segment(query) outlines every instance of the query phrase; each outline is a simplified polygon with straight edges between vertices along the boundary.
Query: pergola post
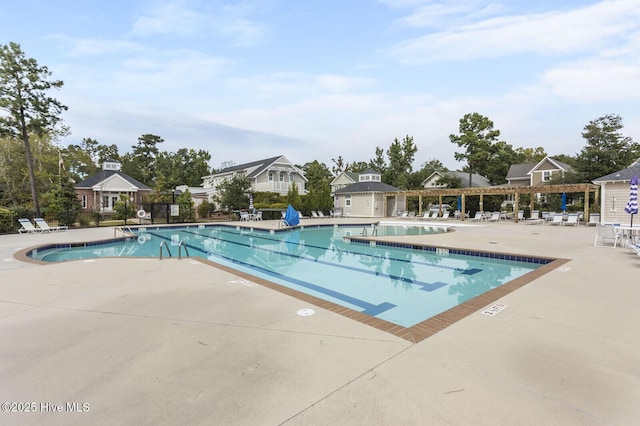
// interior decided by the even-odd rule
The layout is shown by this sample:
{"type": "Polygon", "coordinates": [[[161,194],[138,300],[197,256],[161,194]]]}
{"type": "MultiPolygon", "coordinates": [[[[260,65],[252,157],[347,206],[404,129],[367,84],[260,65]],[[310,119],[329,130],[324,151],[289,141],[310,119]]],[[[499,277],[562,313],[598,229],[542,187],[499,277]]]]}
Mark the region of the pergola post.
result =
{"type": "Polygon", "coordinates": [[[461,220],[464,221],[466,220],[465,200],[465,195],[463,192],[461,195],[461,220]]]}
{"type": "Polygon", "coordinates": [[[584,200],[583,213],[585,225],[589,220],[589,197],[590,193],[588,189],[586,191],[585,189],[584,200]]]}
{"type": "Polygon", "coordinates": [[[518,223],[518,219],[519,199],[519,194],[520,193],[516,192],[514,198],[513,210],[515,223],[518,223]]]}

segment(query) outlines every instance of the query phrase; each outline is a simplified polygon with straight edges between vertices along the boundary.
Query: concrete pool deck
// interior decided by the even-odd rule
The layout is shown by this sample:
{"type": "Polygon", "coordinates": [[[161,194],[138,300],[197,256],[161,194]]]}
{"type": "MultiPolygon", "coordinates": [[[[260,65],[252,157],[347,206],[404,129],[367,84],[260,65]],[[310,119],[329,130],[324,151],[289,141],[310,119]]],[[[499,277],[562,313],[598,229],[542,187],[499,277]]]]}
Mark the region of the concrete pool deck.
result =
{"type": "MultiPolygon", "coordinates": [[[[55,234],[0,235],[0,402],[16,403],[14,409],[35,408],[34,412],[4,412],[0,412],[0,424],[134,424],[353,425],[494,424],[633,425],[640,423],[640,258],[626,249],[593,248],[595,228],[504,223],[459,227],[456,232],[398,239],[444,246],[565,258],[571,261],[496,301],[507,306],[495,316],[484,315],[481,310],[416,344],[194,260],[99,259],[41,266],[16,260],[13,255],[21,249],[47,243],[113,238],[113,228],[71,230],[55,234]],[[298,310],[315,309],[315,315],[300,316],[298,310]]],[[[330,223],[329,219],[304,219],[302,223],[330,223]]],[[[264,221],[253,226],[277,227],[277,221],[264,221]]]]}

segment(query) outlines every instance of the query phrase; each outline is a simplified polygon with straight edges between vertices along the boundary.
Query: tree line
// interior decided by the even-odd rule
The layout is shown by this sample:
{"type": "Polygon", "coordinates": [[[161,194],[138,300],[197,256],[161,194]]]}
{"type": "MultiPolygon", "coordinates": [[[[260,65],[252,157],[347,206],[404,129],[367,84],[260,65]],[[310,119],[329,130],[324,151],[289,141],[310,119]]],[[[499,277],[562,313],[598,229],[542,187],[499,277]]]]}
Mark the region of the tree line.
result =
{"type": "MultiPolygon", "coordinates": [[[[205,150],[182,148],[176,152],[162,151],[159,146],[165,141],[158,135],[142,134],[128,152],[120,154],[116,145],[106,145],[93,138],[84,138],[81,143],[60,147],[58,140],[70,133],[61,116],[67,108],[49,94],[63,87],[63,81],[51,79],[52,72],[26,56],[18,44],[12,42],[0,48],[0,207],[28,206],[40,215],[40,196],[49,204],[63,193],[73,198],[73,185],[98,172],[106,159],[122,163],[122,171],[160,193],[172,190],[177,185],[201,186],[201,178],[217,171],[210,168],[211,154],[205,150]]],[[[417,189],[433,171],[448,171],[443,162],[434,158],[424,163],[415,171],[413,165],[418,148],[412,136],[407,135],[401,139],[395,138],[387,148],[376,147],[371,159],[348,162],[339,155],[333,158],[331,167],[314,160],[299,166],[308,180],[307,204],[315,210],[327,210],[331,205],[329,182],[341,172],[361,172],[369,168],[381,173],[383,182],[401,189],[417,189]]],[[[548,155],[542,147],[515,147],[500,138],[500,131],[488,117],[473,111],[460,119],[457,133],[450,134],[449,140],[459,148],[454,157],[463,164],[462,170],[471,176],[475,173],[484,176],[493,184],[503,184],[511,164],[536,163],[548,155]]],[[[574,172],[563,177],[563,183],[586,182],[627,167],[640,158],[640,145],[624,134],[622,118],[615,114],[608,114],[589,122],[582,130],[585,146],[575,155],[558,155],[553,157],[572,166],[574,172]]],[[[450,187],[461,187],[462,182],[454,178],[445,177],[440,180],[450,187]]],[[[235,182],[233,192],[248,191],[246,184],[235,182]]],[[[288,199],[297,199],[301,194],[288,194],[288,199]]]]}

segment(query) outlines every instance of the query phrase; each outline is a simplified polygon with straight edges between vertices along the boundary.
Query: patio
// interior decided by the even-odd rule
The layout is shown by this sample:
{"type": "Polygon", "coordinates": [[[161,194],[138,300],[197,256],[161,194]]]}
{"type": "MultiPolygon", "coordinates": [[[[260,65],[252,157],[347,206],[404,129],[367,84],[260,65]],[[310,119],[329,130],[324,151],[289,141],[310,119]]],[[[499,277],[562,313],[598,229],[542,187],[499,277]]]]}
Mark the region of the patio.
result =
{"type": "MultiPolygon", "coordinates": [[[[635,425],[640,420],[640,347],[638,337],[640,286],[637,282],[640,258],[627,249],[593,248],[594,227],[534,226],[503,221],[463,225],[454,232],[403,238],[446,246],[568,258],[572,261],[497,301],[506,307],[494,316],[477,312],[417,344],[303,302],[195,260],[102,259],[41,266],[18,261],[12,256],[20,249],[48,242],[81,241],[114,237],[112,228],[70,230],[63,233],[0,236],[0,359],[1,401],[36,403],[34,412],[0,412],[1,424],[263,424],[267,425],[350,424],[492,424],[635,425]],[[299,316],[300,309],[315,309],[315,315],[299,316]],[[60,403],[63,412],[52,412],[60,403]]],[[[250,222],[253,227],[277,227],[277,221],[250,222]]],[[[302,224],[327,223],[332,219],[303,219],[302,224]]]]}

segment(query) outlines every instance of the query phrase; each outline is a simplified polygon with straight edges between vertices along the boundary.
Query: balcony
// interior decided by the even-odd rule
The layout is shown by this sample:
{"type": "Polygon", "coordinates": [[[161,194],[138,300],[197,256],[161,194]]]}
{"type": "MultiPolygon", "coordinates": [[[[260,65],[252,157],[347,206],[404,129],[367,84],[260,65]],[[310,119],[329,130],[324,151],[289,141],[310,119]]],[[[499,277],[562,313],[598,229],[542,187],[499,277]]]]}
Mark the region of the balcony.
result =
{"type": "MultiPolygon", "coordinates": [[[[286,195],[294,182],[288,182],[272,181],[270,182],[266,182],[258,183],[254,184],[254,190],[257,192],[274,192],[286,195]]],[[[305,194],[305,183],[295,183],[299,194],[305,194]]]]}

